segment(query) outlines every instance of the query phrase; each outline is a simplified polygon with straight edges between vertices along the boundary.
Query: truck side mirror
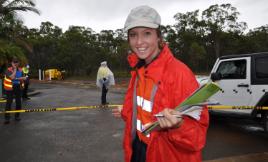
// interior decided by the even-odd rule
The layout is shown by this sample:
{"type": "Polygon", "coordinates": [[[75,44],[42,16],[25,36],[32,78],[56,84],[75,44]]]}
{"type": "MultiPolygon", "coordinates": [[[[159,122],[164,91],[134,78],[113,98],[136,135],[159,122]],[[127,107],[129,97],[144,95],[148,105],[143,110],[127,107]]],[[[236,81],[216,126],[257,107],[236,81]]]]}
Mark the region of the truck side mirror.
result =
{"type": "Polygon", "coordinates": [[[215,73],[211,73],[211,79],[213,82],[221,79],[221,74],[216,72],[215,73]]]}

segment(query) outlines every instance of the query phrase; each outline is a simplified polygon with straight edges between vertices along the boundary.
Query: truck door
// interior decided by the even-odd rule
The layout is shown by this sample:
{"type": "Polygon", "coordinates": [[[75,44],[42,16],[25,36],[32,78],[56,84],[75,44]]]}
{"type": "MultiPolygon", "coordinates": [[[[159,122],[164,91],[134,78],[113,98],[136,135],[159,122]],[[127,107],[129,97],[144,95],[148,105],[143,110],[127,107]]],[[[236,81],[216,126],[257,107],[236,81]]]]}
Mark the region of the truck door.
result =
{"type": "Polygon", "coordinates": [[[225,105],[232,105],[239,106],[248,105],[248,104],[252,98],[252,95],[250,89],[250,76],[250,57],[243,57],[241,58],[235,58],[229,59],[219,60],[217,65],[215,69],[214,67],[214,72],[218,73],[220,77],[220,80],[215,81],[218,83],[222,90],[220,91],[211,98],[211,100],[220,102],[220,104],[225,105]]]}

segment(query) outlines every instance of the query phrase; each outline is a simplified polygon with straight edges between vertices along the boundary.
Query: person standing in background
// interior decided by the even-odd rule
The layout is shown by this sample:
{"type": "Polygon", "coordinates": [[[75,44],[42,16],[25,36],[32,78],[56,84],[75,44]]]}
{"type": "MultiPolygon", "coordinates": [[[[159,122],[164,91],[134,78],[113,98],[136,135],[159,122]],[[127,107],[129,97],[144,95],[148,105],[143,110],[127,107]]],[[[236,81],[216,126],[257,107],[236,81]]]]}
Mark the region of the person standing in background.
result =
{"type": "Polygon", "coordinates": [[[24,85],[22,93],[22,99],[25,100],[29,100],[30,98],[28,96],[28,89],[30,81],[29,76],[29,70],[30,66],[28,64],[22,68],[23,74],[24,77],[25,75],[26,79],[24,81],[24,85]]]}
{"type": "Polygon", "coordinates": [[[101,65],[98,70],[97,74],[96,85],[100,88],[102,89],[101,100],[101,104],[104,105],[109,104],[106,97],[108,92],[109,86],[114,85],[115,85],[114,76],[112,72],[108,67],[107,65],[107,61],[103,61],[102,63],[101,61],[101,65]]]}
{"type": "MultiPolygon", "coordinates": [[[[16,110],[21,110],[21,86],[22,82],[27,78],[25,77],[23,77],[23,73],[21,68],[19,68],[19,61],[18,59],[14,57],[12,60],[11,65],[12,66],[8,68],[5,74],[4,83],[4,88],[6,93],[7,99],[6,104],[5,111],[10,111],[11,109],[13,98],[13,96],[15,96],[16,104],[16,110]]],[[[4,117],[5,119],[4,124],[9,124],[10,122],[10,114],[8,113],[6,113],[4,117]]],[[[21,120],[20,115],[20,113],[15,113],[15,121],[19,121],[21,120]]]]}
{"type": "Polygon", "coordinates": [[[4,77],[3,78],[4,69],[3,71],[3,66],[0,66],[0,99],[2,99],[3,95],[3,89],[4,91],[3,86],[3,81],[2,81],[4,77]]]}
{"type": "Polygon", "coordinates": [[[5,63],[1,65],[0,68],[0,83],[1,81],[0,87],[0,91],[1,89],[0,94],[0,98],[4,99],[5,97],[6,99],[6,96],[4,88],[4,83],[3,85],[5,73],[7,66],[6,67],[7,63],[5,63]]]}

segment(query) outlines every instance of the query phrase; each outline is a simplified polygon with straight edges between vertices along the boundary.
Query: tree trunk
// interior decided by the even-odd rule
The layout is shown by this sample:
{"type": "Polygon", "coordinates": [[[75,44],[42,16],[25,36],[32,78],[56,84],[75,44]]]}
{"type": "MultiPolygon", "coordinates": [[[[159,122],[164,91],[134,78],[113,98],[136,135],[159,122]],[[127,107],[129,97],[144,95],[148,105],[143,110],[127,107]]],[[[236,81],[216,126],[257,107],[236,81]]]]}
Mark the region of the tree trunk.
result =
{"type": "Polygon", "coordinates": [[[220,41],[218,37],[216,37],[215,42],[214,48],[215,48],[216,59],[220,57],[220,41]]]}

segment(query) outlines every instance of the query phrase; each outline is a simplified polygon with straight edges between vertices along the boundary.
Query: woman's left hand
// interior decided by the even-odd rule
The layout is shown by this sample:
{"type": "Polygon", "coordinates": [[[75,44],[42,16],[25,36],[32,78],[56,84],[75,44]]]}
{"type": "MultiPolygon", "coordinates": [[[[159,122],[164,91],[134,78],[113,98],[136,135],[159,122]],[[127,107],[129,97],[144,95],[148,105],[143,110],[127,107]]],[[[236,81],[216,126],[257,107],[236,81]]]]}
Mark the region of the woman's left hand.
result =
{"type": "Polygon", "coordinates": [[[180,112],[173,109],[167,108],[165,108],[162,112],[158,113],[164,115],[160,117],[157,117],[157,119],[161,128],[164,129],[177,128],[181,125],[183,121],[182,114],[180,112]]]}
{"type": "Polygon", "coordinates": [[[124,107],[120,105],[120,106],[117,107],[112,109],[112,115],[117,118],[121,118],[121,113],[123,108],[124,107]]]}

